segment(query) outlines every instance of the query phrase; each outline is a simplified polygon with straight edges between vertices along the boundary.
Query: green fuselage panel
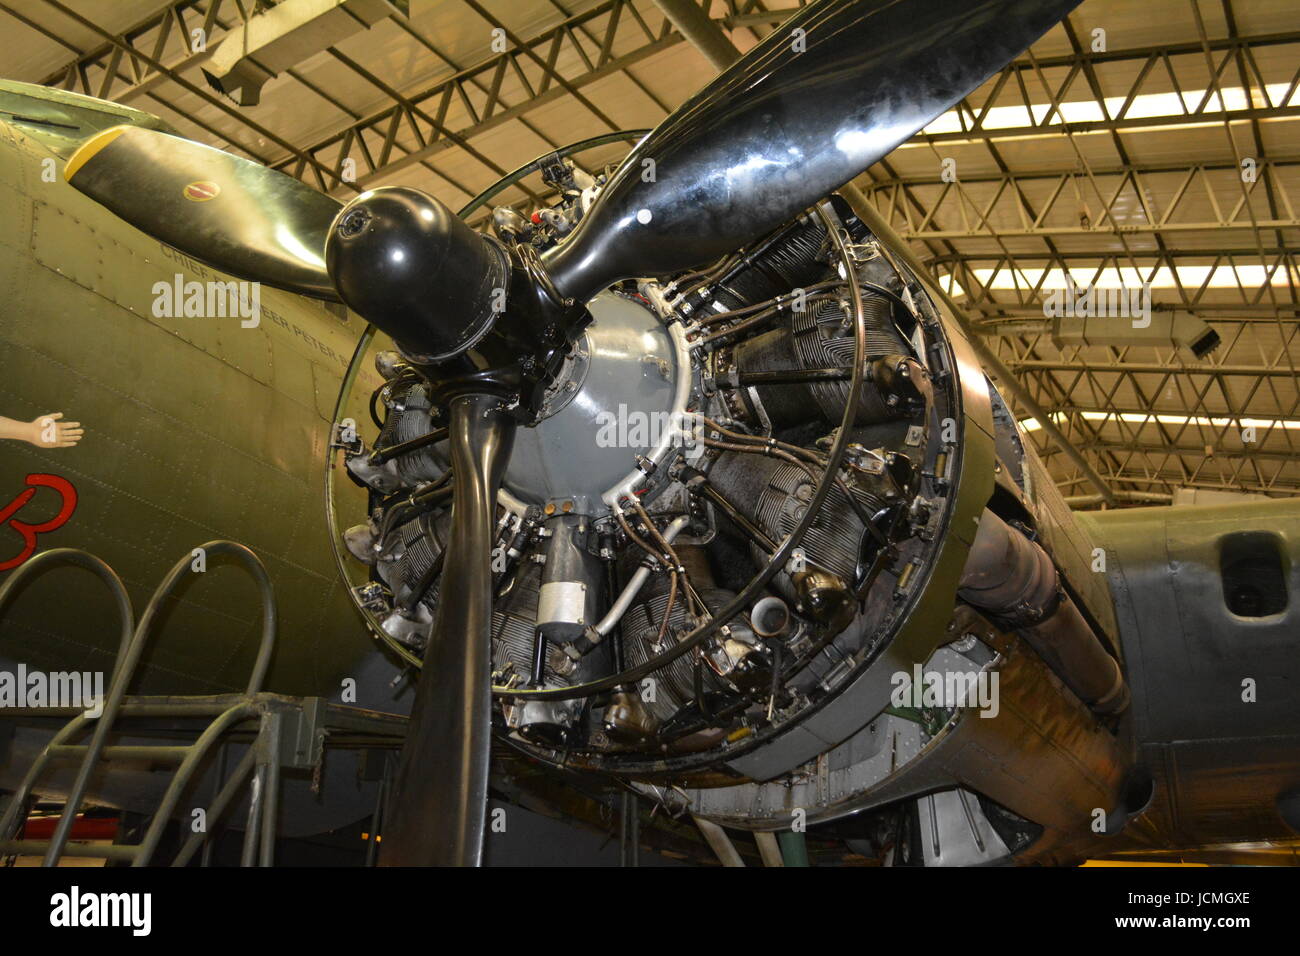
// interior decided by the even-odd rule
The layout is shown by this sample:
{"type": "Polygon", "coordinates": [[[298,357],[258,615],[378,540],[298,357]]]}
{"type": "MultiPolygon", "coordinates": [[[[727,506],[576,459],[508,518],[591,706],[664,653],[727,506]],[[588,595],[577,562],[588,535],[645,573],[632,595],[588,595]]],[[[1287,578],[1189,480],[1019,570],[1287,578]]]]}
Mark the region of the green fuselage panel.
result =
{"type": "MultiPolygon", "coordinates": [[[[138,615],[169,566],[205,541],[227,537],[253,548],[269,568],[279,602],[280,637],[267,688],[293,694],[333,694],[355,663],[374,649],[335,570],[324,527],[323,464],[339,382],[362,326],[356,317],[337,315],[319,303],[266,288],[260,290],[261,316],[255,328],[238,314],[221,317],[157,315],[160,300],[160,284],[230,280],[135,231],[48,173],[61,159],[18,126],[0,125],[0,416],[24,422],[55,412],[82,423],[85,436],[73,447],[43,448],[18,440],[0,440],[0,510],[28,488],[28,475],[53,474],[75,487],[77,506],[65,525],[38,536],[37,550],[78,546],[106,560],[124,578],[138,615]]],[[[256,590],[242,569],[215,560],[203,574],[193,575],[164,614],[136,688],[150,692],[205,693],[243,689],[257,649],[261,619],[256,590]]],[[[0,657],[48,669],[110,669],[118,631],[107,592],[87,571],[59,566],[28,583],[0,619],[0,657]]],[[[59,492],[43,486],[12,518],[38,525],[59,511],[59,492]]],[[[21,555],[25,541],[10,523],[0,527],[0,565],[21,555]]],[[[365,502],[351,501],[351,514],[360,514],[365,502]]]]}

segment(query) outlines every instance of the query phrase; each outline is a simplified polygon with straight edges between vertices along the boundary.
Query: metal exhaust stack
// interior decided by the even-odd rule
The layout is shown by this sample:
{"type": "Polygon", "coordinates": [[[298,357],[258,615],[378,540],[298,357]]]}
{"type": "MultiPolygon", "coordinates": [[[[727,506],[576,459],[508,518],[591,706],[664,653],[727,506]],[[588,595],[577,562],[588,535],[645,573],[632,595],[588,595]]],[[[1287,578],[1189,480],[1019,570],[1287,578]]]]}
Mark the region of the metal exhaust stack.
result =
{"type": "Polygon", "coordinates": [[[1071,690],[1098,715],[1118,714],[1128,707],[1130,694],[1117,660],[1107,652],[1074,603],[1062,588],[1058,571],[1044,550],[987,509],[982,517],[959,584],[958,595],[967,602],[1003,620],[1015,628],[1071,690]]]}

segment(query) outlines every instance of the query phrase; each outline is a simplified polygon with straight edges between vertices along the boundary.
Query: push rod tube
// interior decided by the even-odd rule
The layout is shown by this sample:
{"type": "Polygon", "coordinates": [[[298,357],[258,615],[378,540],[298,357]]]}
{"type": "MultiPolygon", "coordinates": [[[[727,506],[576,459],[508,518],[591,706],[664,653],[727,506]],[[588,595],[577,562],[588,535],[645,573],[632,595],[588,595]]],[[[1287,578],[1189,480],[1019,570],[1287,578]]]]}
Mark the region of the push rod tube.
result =
{"type": "MultiPolygon", "coordinates": [[[[629,609],[652,572],[648,565],[642,564],[635,570],[620,594],[607,612],[594,627],[594,631],[602,638],[609,634],[629,609]]],[[[665,540],[671,544],[683,528],[689,524],[690,518],[686,516],[680,516],[672,521],[662,534],[665,540]]]]}

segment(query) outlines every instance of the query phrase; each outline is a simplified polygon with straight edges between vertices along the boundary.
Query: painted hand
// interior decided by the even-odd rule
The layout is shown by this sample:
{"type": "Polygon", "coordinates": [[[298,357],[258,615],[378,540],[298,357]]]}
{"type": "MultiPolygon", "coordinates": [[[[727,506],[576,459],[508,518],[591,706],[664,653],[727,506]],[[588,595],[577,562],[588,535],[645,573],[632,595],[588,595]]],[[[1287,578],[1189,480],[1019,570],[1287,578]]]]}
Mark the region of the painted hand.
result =
{"type": "Polygon", "coordinates": [[[72,447],[79,442],[83,434],[83,430],[79,422],[62,422],[63,413],[53,413],[38,417],[28,424],[29,433],[23,436],[30,444],[44,448],[59,448],[72,447]]]}

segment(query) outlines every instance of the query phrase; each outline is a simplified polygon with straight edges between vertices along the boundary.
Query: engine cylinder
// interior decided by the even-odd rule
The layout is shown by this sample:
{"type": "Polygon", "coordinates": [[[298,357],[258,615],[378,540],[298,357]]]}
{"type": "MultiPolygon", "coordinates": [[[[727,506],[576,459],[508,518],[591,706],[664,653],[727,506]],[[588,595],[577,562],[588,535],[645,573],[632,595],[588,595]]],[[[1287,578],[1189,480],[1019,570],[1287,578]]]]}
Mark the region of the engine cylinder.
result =
{"type": "MultiPolygon", "coordinates": [[[[717,491],[775,542],[779,542],[795,527],[803,515],[813,491],[812,477],[803,468],[785,461],[756,454],[727,451],[718,458],[707,477],[717,491]]],[[[866,529],[844,490],[839,485],[832,487],[820,513],[804,537],[802,548],[807,563],[832,573],[845,583],[852,583],[857,577],[866,529]]],[[[854,484],[854,494],[864,511],[874,515],[883,505],[883,498],[854,484]]],[[[801,602],[799,590],[789,574],[780,573],[773,582],[786,599],[793,603],[801,602]]],[[[752,560],[760,566],[769,557],[754,543],[750,541],[752,560]]],[[[740,530],[728,525],[734,536],[742,537],[740,530]]]]}
{"type": "MultiPolygon", "coordinates": [[[[658,639],[671,585],[667,575],[659,574],[651,578],[634,606],[629,609],[622,622],[623,650],[628,666],[637,666],[662,651],[693,626],[687,611],[687,597],[679,590],[668,618],[668,629],[661,644],[658,639]]],[[[642,693],[642,703],[661,722],[669,720],[695,697],[695,656],[687,653],[656,675],[653,695],[642,693]]],[[[717,612],[735,596],[733,592],[717,587],[704,548],[697,546],[677,546],[675,550],[686,571],[686,576],[710,612],[717,612]]],[[[722,644],[714,649],[712,667],[701,661],[703,690],[707,693],[725,690],[725,683],[718,675],[719,664],[725,670],[748,654],[750,646],[729,648],[722,644]]],[[[730,624],[734,640],[744,645],[752,632],[745,620],[738,618],[730,624]]],[[[634,571],[637,561],[624,561],[624,580],[634,571]]]]}

